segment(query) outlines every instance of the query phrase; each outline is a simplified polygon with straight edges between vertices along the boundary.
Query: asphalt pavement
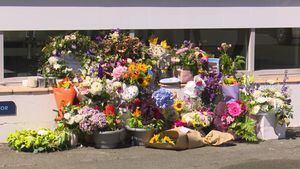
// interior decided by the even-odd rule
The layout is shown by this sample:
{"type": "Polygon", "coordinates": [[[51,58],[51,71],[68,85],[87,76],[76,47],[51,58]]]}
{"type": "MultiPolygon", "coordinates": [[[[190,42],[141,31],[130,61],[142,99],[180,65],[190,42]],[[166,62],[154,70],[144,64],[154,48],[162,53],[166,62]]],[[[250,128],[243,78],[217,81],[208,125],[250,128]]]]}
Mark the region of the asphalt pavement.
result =
{"type": "Polygon", "coordinates": [[[88,169],[136,169],[206,169],[300,169],[300,138],[297,139],[275,140],[261,142],[257,144],[239,143],[235,143],[231,145],[216,147],[208,146],[195,149],[180,151],[162,150],[147,148],[142,146],[136,147],[130,147],[118,149],[96,149],[92,147],[81,147],[61,152],[43,153],[37,154],[17,152],[12,150],[5,144],[0,144],[0,169],[88,169]]]}

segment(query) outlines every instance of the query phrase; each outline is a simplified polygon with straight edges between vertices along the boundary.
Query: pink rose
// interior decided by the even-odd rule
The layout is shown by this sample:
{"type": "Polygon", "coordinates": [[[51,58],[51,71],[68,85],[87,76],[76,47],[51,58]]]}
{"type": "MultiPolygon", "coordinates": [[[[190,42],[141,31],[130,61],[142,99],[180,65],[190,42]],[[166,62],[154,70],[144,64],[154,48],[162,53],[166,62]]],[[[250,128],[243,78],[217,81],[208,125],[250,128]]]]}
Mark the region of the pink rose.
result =
{"type": "Polygon", "coordinates": [[[123,66],[119,66],[115,68],[114,67],[112,74],[113,78],[117,80],[120,79],[121,76],[127,71],[127,67],[123,66]]]}
{"type": "Polygon", "coordinates": [[[227,110],[230,115],[234,117],[236,117],[240,115],[242,111],[240,104],[239,104],[236,102],[230,102],[228,103],[227,104],[227,110]]]}

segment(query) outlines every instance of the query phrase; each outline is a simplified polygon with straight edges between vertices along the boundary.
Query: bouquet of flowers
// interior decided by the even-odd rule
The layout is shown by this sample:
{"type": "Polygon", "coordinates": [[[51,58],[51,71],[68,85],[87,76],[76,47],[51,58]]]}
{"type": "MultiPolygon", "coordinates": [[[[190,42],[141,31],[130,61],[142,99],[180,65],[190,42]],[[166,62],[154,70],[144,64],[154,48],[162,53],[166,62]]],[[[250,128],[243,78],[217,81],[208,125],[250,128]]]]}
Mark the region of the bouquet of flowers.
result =
{"type": "Polygon", "coordinates": [[[278,123],[281,125],[285,124],[289,125],[289,118],[290,120],[293,116],[292,111],[291,101],[290,97],[287,92],[282,92],[281,90],[274,87],[275,88],[263,88],[254,90],[254,91],[251,96],[253,98],[250,102],[249,105],[251,109],[251,113],[253,114],[257,114],[259,112],[271,113],[275,113],[276,118],[278,123]]]}
{"type": "Polygon", "coordinates": [[[81,64],[85,62],[87,59],[92,60],[99,54],[99,49],[96,43],[90,39],[90,37],[81,34],[77,32],[76,32],[63,36],[58,36],[51,38],[51,41],[42,49],[43,55],[41,59],[41,67],[40,71],[44,76],[48,77],[52,77],[63,78],[68,77],[73,78],[75,73],[79,71],[81,64]]]}
{"type": "Polygon", "coordinates": [[[224,99],[226,102],[235,101],[239,99],[239,84],[236,79],[236,78],[232,76],[226,77],[226,75],[223,79],[222,91],[224,99]]]}

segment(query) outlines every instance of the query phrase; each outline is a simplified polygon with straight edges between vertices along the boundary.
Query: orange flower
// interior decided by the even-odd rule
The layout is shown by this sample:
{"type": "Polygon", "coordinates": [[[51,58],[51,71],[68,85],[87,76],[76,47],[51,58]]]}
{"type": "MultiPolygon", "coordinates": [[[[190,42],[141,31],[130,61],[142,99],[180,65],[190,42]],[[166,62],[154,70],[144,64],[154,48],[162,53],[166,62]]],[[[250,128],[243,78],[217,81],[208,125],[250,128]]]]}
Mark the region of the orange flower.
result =
{"type": "Polygon", "coordinates": [[[141,111],[139,107],[138,106],[132,115],[133,117],[137,118],[141,116],[141,111]]]}

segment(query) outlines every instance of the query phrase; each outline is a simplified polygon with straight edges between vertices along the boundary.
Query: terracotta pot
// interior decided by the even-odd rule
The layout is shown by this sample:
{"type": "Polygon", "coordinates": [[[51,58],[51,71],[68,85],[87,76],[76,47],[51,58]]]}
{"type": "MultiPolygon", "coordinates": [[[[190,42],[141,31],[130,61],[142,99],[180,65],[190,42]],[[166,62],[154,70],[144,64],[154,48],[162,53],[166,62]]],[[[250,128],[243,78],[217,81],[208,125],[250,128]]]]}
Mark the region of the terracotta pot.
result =
{"type": "Polygon", "coordinates": [[[148,141],[151,137],[153,135],[153,131],[148,129],[138,128],[132,128],[128,126],[125,127],[128,132],[128,133],[131,137],[131,142],[133,146],[144,146],[146,141],[147,143],[148,141]]]}
{"type": "Polygon", "coordinates": [[[114,131],[113,131],[95,132],[93,136],[96,149],[97,148],[115,148],[119,147],[125,138],[126,133],[124,128],[122,128],[122,129],[114,131]]]}
{"type": "Polygon", "coordinates": [[[179,78],[181,83],[187,83],[189,81],[193,81],[193,75],[191,71],[190,70],[178,69],[178,78],[179,78]]]}

